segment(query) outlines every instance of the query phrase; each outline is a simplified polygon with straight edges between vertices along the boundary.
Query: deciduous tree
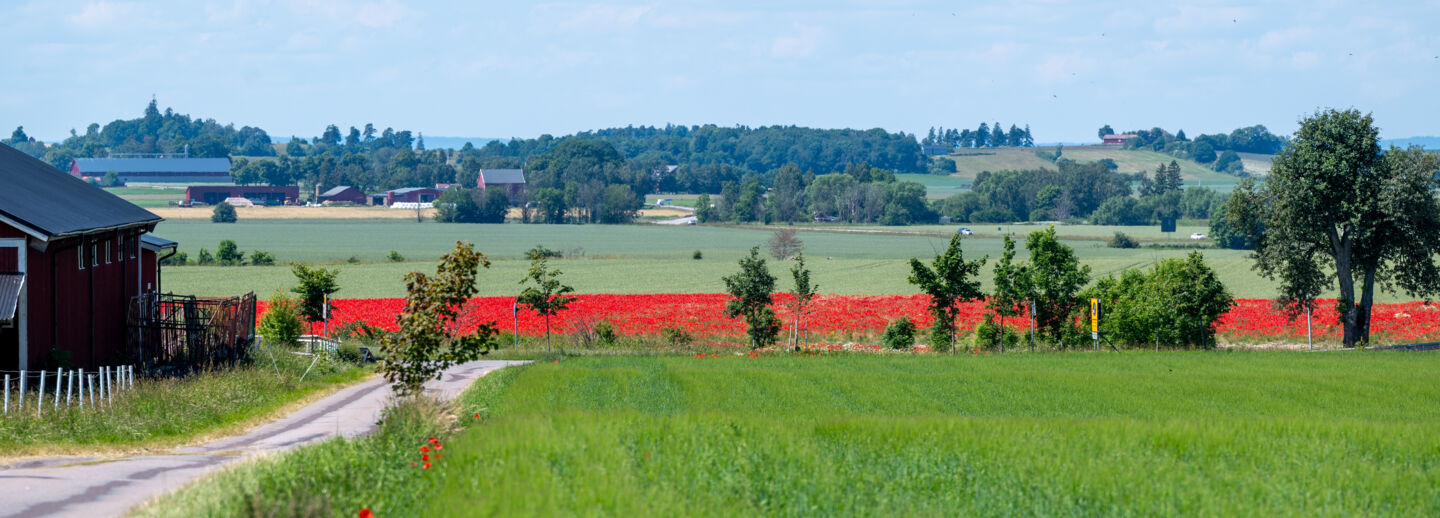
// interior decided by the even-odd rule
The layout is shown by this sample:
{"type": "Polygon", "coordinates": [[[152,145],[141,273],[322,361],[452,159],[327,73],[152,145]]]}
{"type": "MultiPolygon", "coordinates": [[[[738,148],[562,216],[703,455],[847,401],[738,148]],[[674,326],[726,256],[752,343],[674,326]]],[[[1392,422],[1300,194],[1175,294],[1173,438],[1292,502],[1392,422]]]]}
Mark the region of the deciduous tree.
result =
{"type": "Polygon", "coordinates": [[[551,346],[550,317],[566,309],[569,303],[574,301],[575,297],[566,295],[573,292],[573,288],[560,282],[558,278],[563,273],[557,268],[549,268],[547,256],[543,255],[534,258],[526,277],[519,282],[523,285],[530,282],[517,299],[519,304],[543,316],[545,321],[547,352],[551,346]]]}
{"type": "Polygon", "coordinates": [[[776,278],[769,271],[764,260],[759,254],[759,247],[752,247],[750,254],[739,261],[740,271],[735,274],[722,279],[731,298],[726,305],[725,314],[732,318],[744,318],[752,349],[757,349],[774,344],[781,326],[771,307],[776,278]]]}
{"type": "Polygon", "coordinates": [[[466,320],[463,314],[465,303],[477,292],[475,281],[479,267],[489,268],[489,260],[469,243],[457,242],[455,249],[443,256],[433,277],[420,272],[411,272],[405,276],[407,296],[404,309],[397,319],[400,331],[386,336],[381,342],[382,359],[378,369],[401,396],[420,393],[426,380],[436,379],[450,366],[476,359],[497,347],[498,331],[493,323],[482,323],[470,334],[460,335],[460,329],[466,320]]]}
{"type": "Polygon", "coordinates": [[[933,268],[914,258],[910,259],[911,273],[907,280],[930,297],[929,309],[933,317],[931,347],[938,351],[949,351],[954,342],[955,322],[961,303],[979,299],[984,296],[976,276],[988,257],[966,262],[961,245],[963,236],[957,232],[952,237],[945,251],[934,258],[933,268]]]}

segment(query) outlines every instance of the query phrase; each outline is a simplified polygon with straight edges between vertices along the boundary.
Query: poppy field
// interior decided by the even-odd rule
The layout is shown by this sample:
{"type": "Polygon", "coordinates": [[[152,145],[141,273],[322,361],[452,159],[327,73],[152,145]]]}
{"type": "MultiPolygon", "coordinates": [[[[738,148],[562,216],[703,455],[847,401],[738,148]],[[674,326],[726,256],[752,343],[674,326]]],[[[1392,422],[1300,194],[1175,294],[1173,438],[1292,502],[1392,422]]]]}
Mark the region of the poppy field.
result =
{"type": "MultiPolygon", "coordinates": [[[[738,345],[745,329],[739,320],[724,317],[725,294],[584,294],[551,321],[552,332],[567,333],[578,331],[602,321],[610,323],[616,333],[625,336],[659,335],[667,328],[681,330],[712,343],[738,345]]],[[[820,295],[805,313],[802,325],[816,343],[855,342],[871,346],[889,322],[906,316],[922,328],[930,324],[926,295],[891,295],[869,296],[820,295]]],[[[1222,343],[1303,343],[1307,337],[1304,317],[1291,321],[1267,299],[1238,299],[1235,307],[1221,318],[1216,329],[1222,343]]],[[[1411,302],[1374,305],[1373,343],[1408,343],[1440,340],[1440,304],[1411,302]]],[[[540,336],[546,331],[543,317],[516,305],[511,297],[478,297],[468,303],[461,331],[471,331],[478,323],[495,322],[501,331],[518,332],[523,336],[540,336]]],[[[381,329],[396,330],[395,317],[403,307],[404,299],[335,299],[332,326],[358,322],[381,329]]],[[[1314,335],[1318,341],[1337,342],[1342,335],[1333,300],[1321,300],[1313,317],[1314,335]]],[[[971,330],[986,317],[982,301],[964,304],[958,324],[961,330],[971,330]]],[[[796,318],[790,308],[791,296],[783,293],[776,296],[775,312],[787,326],[796,318]]],[[[1006,326],[1021,332],[1028,332],[1027,319],[1009,319],[1006,326]]]]}

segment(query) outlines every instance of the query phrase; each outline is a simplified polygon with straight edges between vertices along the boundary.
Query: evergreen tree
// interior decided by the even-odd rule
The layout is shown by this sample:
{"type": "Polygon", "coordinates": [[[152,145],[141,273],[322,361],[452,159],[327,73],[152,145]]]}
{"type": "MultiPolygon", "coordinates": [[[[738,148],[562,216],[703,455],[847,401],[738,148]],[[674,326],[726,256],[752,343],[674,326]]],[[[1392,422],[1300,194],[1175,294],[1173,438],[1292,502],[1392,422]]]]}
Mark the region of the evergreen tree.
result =
{"type": "Polygon", "coordinates": [[[770,274],[765,261],[759,254],[759,246],[752,248],[748,256],[742,258],[739,264],[741,269],[738,273],[723,278],[727,293],[732,297],[726,304],[725,315],[732,318],[740,317],[744,319],[752,349],[758,349],[774,344],[781,326],[771,307],[776,278],[770,274]]]}

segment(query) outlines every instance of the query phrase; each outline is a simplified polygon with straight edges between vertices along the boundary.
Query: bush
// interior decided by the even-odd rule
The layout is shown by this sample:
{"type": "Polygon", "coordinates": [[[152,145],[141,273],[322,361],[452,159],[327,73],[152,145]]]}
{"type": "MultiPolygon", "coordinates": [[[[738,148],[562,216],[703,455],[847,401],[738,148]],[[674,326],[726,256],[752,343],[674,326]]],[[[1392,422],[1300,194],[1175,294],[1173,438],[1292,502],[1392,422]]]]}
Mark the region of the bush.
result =
{"type": "Polygon", "coordinates": [[[216,262],[214,257],[206,248],[201,248],[197,255],[197,259],[196,263],[200,265],[212,265],[216,262]]]}
{"type": "Polygon", "coordinates": [[[243,265],[245,253],[239,250],[237,244],[232,240],[226,239],[220,241],[215,258],[220,265],[229,266],[243,265]]]}
{"type": "Polygon", "coordinates": [[[914,345],[916,328],[912,321],[907,317],[903,317],[890,323],[886,328],[881,338],[882,343],[888,348],[893,349],[908,349],[914,345]]]}
{"type": "Polygon", "coordinates": [[[929,339],[930,341],[930,347],[932,351],[942,353],[951,351],[953,347],[952,337],[949,328],[944,325],[942,320],[936,318],[931,327],[929,339]]]}
{"type": "Polygon", "coordinates": [[[560,251],[546,248],[542,245],[537,244],[535,247],[526,252],[526,258],[532,261],[543,259],[562,258],[563,255],[560,251]]]}
{"type": "Polygon", "coordinates": [[[1139,244],[1132,238],[1122,232],[1116,231],[1113,237],[1106,245],[1111,248],[1129,249],[1138,248],[1139,244]]]}
{"type": "Polygon", "coordinates": [[[672,345],[677,346],[687,345],[693,341],[694,337],[688,332],[683,329],[679,328],[664,327],[662,330],[662,335],[666,341],[672,345]]]}
{"type": "Polygon", "coordinates": [[[702,251],[699,250],[695,250],[692,255],[693,260],[702,260],[703,256],[702,251]]]}
{"type": "Polygon", "coordinates": [[[612,326],[609,321],[602,320],[593,326],[592,331],[599,343],[606,345],[611,345],[617,340],[617,336],[612,326]]]}
{"type": "Polygon", "coordinates": [[[257,266],[267,266],[274,265],[275,261],[274,256],[268,252],[258,250],[251,253],[250,264],[257,266]]]}
{"type": "Polygon", "coordinates": [[[258,325],[258,333],[263,336],[272,343],[279,345],[294,346],[303,329],[303,324],[300,317],[299,301],[282,292],[273,293],[267,302],[268,308],[258,325]]]}
{"type": "MultiPolygon", "coordinates": [[[[986,350],[995,349],[1000,338],[1001,331],[998,323],[993,315],[988,315],[976,328],[972,338],[972,346],[976,349],[986,350]]],[[[1022,340],[1019,333],[1007,326],[1004,330],[1003,335],[1005,349],[1012,349],[1018,346],[1022,340]]]]}
{"type": "Polygon", "coordinates": [[[405,259],[403,255],[396,251],[392,250],[387,254],[387,259],[392,262],[403,262],[405,259]]]}
{"type": "Polygon", "coordinates": [[[1234,303],[1228,291],[1215,274],[1205,263],[1200,252],[1191,252],[1187,257],[1161,260],[1150,271],[1127,270],[1118,278],[1112,276],[1098,281],[1084,296],[1101,298],[1105,310],[1101,320],[1101,331],[1114,341],[1142,347],[1156,344],[1203,346],[1213,343],[1215,326],[1219,319],[1234,303]]]}
{"type": "Polygon", "coordinates": [[[351,255],[346,261],[347,263],[352,264],[356,264],[361,263],[361,259],[357,256],[356,256],[351,255]]]}
{"type": "Polygon", "coordinates": [[[235,208],[227,203],[222,202],[214,206],[212,212],[211,221],[215,223],[235,223],[238,219],[235,208]]]}
{"type": "Polygon", "coordinates": [[[188,263],[188,254],[185,252],[176,252],[176,253],[160,261],[160,264],[164,266],[173,266],[184,265],[188,263]]]}

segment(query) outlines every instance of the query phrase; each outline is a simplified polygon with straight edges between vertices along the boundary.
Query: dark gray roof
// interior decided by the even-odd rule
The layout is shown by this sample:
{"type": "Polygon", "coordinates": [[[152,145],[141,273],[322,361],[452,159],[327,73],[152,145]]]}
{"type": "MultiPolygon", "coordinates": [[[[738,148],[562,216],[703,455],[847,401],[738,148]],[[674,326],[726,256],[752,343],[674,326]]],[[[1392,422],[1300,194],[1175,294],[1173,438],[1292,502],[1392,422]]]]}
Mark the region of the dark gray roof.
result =
{"type": "Polygon", "coordinates": [[[141,236],[142,247],[153,250],[158,250],[177,247],[179,245],[176,242],[155,236],[152,234],[146,233],[141,236]]]}
{"type": "Polygon", "coordinates": [[[231,165],[229,158],[77,158],[75,161],[82,174],[89,176],[99,176],[111,171],[121,174],[136,173],[229,173],[231,165]]]}
{"type": "Polygon", "coordinates": [[[436,191],[436,189],[423,187],[413,187],[409,188],[404,188],[387,191],[389,193],[397,195],[404,194],[417,191],[436,191]]]}
{"type": "Polygon", "coordinates": [[[526,184],[522,169],[481,169],[480,176],[485,184],[490,184],[494,185],[503,184],[526,184]]]}
{"type": "Polygon", "coordinates": [[[57,169],[7,145],[0,144],[0,219],[17,226],[22,230],[44,239],[82,233],[87,231],[158,223],[163,219],[146,210],[57,169]]]}
{"type": "Polygon", "coordinates": [[[337,186],[331,189],[326,191],[319,196],[323,197],[330,197],[338,195],[342,193],[346,190],[352,187],[343,185],[341,186],[337,186]]]}
{"type": "Polygon", "coordinates": [[[25,279],[25,274],[19,273],[0,273],[0,322],[10,323],[15,319],[19,298],[25,279]]]}

